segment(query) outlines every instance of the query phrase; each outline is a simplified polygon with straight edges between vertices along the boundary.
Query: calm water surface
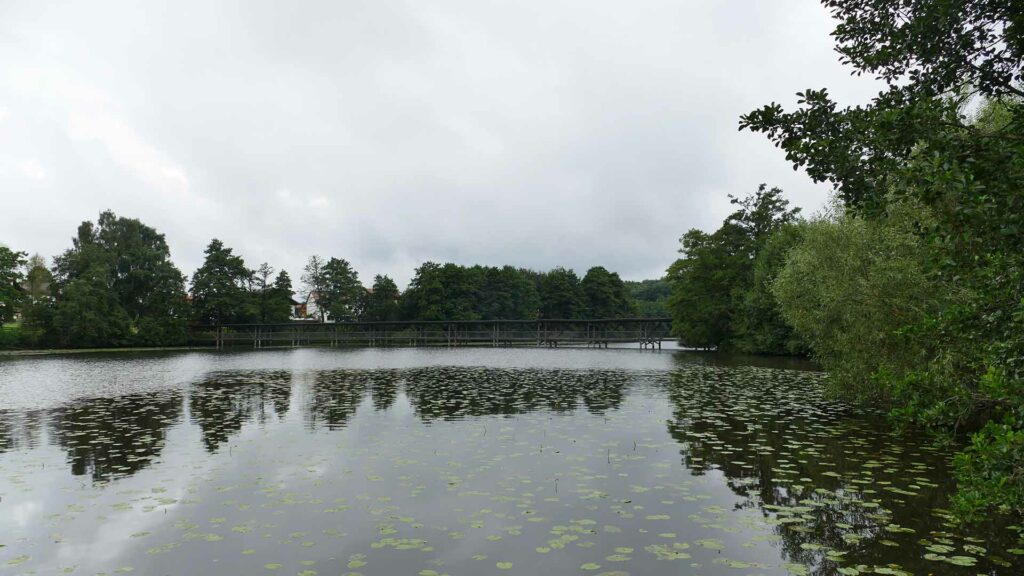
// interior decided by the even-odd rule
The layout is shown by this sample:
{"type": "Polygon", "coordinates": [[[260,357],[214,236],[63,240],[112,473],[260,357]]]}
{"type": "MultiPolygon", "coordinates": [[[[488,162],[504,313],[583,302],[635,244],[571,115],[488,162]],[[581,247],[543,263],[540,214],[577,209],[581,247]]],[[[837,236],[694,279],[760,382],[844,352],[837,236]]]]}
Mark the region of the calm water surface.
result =
{"type": "Polygon", "coordinates": [[[988,526],[963,529],[948,523],[944,510],[951,487],[946,456],[912,437],[891,434],[877,417],[822,398],[819,372],[738,362],[690,353],[626,350],[301,350],[230,353],[131,354],[0,359],[0,574],[85,574],[490,575],[533,574],[645,575],[1022,574],[1024,549],[1016,528],[994,519],[988,526]]]}

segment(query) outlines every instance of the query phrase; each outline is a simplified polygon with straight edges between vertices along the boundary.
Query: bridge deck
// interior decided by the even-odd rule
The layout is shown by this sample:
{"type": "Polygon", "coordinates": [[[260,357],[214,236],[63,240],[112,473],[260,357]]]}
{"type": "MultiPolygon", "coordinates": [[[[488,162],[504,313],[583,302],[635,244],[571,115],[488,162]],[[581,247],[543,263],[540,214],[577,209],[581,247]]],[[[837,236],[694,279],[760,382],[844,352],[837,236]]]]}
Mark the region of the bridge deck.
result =
{"type": "Polygon", "coordinates": [[[671,320],[667,318],[627,318],[570,320],[554,319],[531,320],[346,322],[328,323],[296,322],[277,324],[247,324],[197,325],[189,327],[189,341],[195,345],[206,345],[222,348],[230,346],[250,346],[254,348],[290,346],[500,346],[578,346],[605,347],[613,343],[638,343],[640,347],[661,348],[661,342],[669,337],[671,320]]]}

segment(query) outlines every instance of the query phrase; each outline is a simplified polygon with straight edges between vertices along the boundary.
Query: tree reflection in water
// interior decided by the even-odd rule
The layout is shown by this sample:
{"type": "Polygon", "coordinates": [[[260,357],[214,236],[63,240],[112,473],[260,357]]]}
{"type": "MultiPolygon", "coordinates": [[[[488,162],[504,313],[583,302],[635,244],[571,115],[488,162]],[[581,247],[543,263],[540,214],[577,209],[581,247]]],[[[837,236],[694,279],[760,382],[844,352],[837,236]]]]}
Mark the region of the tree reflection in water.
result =
{"type": "MultiPolygon", "coordinates": [[[[0,452],[32,453],[46,443],[61,447],[73,475],[88,475],[98,484],[124,479],[157,463],[166,443],[187,462],[216,464],[204,481],[219,481],[221,473],[276,475],[280,464],[290,482],[310,482],[310,501],[333,500],[356,484],[388,502],[403,501],[408,519],[422,513],[447,521],[448,508],[438,510],[413,496],[432,486],[439,498],[468,498],[491,510],[494,486],[518,505],[555,515],[571,510],[569,525],[585,513],[596,528],[577,527],[580,535],[637,552],[634,561],[644,569],[667,558],[728,564],[825,576],[882,571],[943,574],[948,563],[925,556],[930,549],[952,550],[947,556],[972,554],[970,573],[1010,574],[1017,567],[997,553],[978,552],[976,544],[1007,542],[1005,523],[997,520],[967,530],[953,527],[941,510],[951,489],[945,454],[911,436],[890,434],[882,418],[824,398],[818,373],[730,364],[729,359],[683,354],[674,366],[660,370],[478,367],[456,366],[371,369],[213,371],[190,383],[157,391],[77,400],[53,409],[0,412],[0,452]],[[333,478],[319,476],[332,470],[337,446],[344,446],[348,467],[333,478]],[[490,435],[473,420],[501,419],[490,435]],[[649,528],[666,522],[660,533],[649,528]],[[237,439],[247,429],[260,431],[237,439]],[[186,433],[169,435],[178,426],[186,433]]],[[[37,459],[16,457],[6,460],[24,475],[42,475],[37,459]]],[[[272,483],[273,506],[290,500],[272,483]]],[[[299,525],[312,521],[304,514],[292,517],[299,525]]],[[[547,528],[530,534],[549,539],[547,528]]]]}
{"type": "MultiPolygon", "coordinates": [[[[942,566],[907,551],[920,546],[920,539],[948,539],[954,527],[942,510],[952,486],[935,484],[931,479],[947,477],[948,462],[936,448],[893,434],[879,416],[852,413],[845,404],[825,399],[817,380],[806,373],[748,367],[742,368],[692,364],[679,366],[671,375],[667,390],[674,416],[667,424],[669,434],[681,444],[682,463],[696,475],[721,473],[732,491],[743,498],[739,507],[759,509],[764,520],[772,526],[785,556],[821,576],[841,574],[843,556],[855,558],[858,564],[884,566],[892,564],[914,573],[933,573],[942,566]]],[[[999,525],[987,529],[995,536],[999,525]]]]}
{"type": "Polygon", "coordinates": [[[34,448],[38,446],[46,418],[45,412],[40,410],[24,411],[2,410],[0,414],[0,454],[13,450],[24,450],[34,448]]]}
{"type": "Polygon", "coordinates": [[[182,393],[176,390],[87,399],[48,412],[49,429],[54,443],[66,451],[72,475],[90,475],[94,481],[106,481],[133,474],[149,466],[160,454],[164,446],[168,428],[181,417],[182,393]]]}
{"type": "Polygon", "coordinates": [[[203,445],[208,452],[214,452],[233,435],[239,432],[244,424],[250,421],[266,422],[272,414],[279,418],[285,417],[289,409],[292,386],[292,372],[281,370],[266,371],[238,371],[210,373],[190,388],[188,402],[191,419],[201,428],[203,445]]]}
{"type": "Polygon", "coordinates": [[[614,370],[575,370],[464,368],[415,368],[402,373],[406,380],[405,390],[418,416],[425,421],[496,415],[511,415],[543,410],[566,412],[582,406],[592,413],[598,414],[618,408],[623,400],[625,387],[632,377],[629,372],[614,370]]]}

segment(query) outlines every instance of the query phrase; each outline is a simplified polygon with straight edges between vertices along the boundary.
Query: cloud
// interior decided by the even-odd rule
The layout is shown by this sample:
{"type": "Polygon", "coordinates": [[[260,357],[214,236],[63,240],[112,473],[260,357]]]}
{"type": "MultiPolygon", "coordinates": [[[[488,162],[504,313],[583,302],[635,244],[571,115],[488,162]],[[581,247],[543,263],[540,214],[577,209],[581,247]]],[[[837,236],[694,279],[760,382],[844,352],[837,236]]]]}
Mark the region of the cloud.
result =
{"type": "Polygon", "coordinates": [[[738,115],[771,101],[794,103],[793,92],[825,85],[843,101],[862,102],[878,89],[871,80],[850,77],[831,49],[829,14],[818,4],[802,0],[767,3],[651,0],[629,4],[570,0],[532,4],[456,0],[440,2],[316,2],[286,9],[274,1],[232,5],[185,0],[171,4],[120,2],[52,8],[39,2],[0,7],[0,83],[0,192],[7,213],[0,242],[51,256],[66,248],[77,223],[105,209],[140,218],[167,235],[175,261],[189,274],[201,263],[204,244],[217,236],[255,266],[264,260],[297,276],[310,253],[348,258],[367,282],[378,272],[406,283],[416,265],[426,259],[539,268],[605,266],[631,278],[657,277],[674,258],[678,238],[688,227],[713,228],[729,210],[726,194],[746,194],[762,182],[782,186],[793,201],[811,211],[823,204],[827,191],[792,169],[763,136],[736,131],[738,115]]]}

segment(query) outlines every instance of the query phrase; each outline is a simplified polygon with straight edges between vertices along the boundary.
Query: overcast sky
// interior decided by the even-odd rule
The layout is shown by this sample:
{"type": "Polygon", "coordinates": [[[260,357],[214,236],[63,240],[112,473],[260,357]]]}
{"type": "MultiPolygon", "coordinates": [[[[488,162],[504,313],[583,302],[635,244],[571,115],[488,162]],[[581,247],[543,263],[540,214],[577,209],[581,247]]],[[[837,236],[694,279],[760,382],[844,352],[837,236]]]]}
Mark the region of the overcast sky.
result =
{"type": "Polygon", "coordinates": [[[738,115],[774,100],[791,106],[799,89],[827,86],[843,103],[862,103],[878,89],[871,79],[851,77],[832,49],[829,14],[815,0],[505,1],[219,2],[199,0],[58,3],[0,0],[0,244],[52,257],[68,247],[77,224],[107,209],[140,219],[166,235],[176,264],[189,276],[201,262],[203,247],[217,236],[254,267],[264,260],[297,276],[310,253],[347,258],[368,285],[375,273],[388,273],[404,286],[419,263],[430,260],[537,268],[606,266],[628,279],[658,278],[675,257],[680,234],[691,227],[714,229],[729,210],[727,194],[748,194],[762,182],[782,187],[793,203],[812,213],[827,199],[828,186],[813,184],[761,135],[737,131],[738,115]]]}

